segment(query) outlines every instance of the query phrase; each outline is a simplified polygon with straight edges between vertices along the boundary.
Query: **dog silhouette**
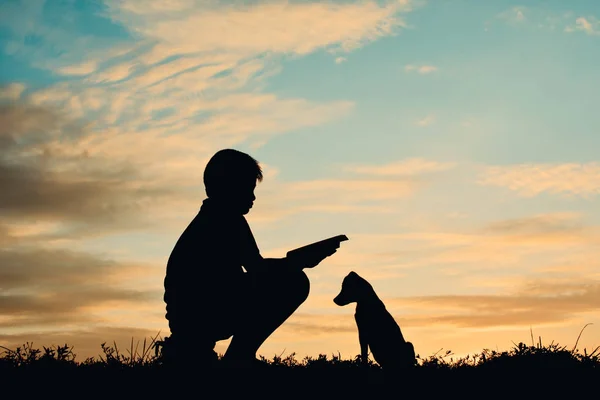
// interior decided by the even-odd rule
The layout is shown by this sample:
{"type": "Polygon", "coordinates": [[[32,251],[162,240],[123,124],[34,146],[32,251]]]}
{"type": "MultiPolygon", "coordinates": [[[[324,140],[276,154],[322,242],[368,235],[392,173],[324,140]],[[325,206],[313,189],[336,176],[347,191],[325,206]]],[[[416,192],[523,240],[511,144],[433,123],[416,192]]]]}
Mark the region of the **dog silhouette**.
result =
{"type": "Polygon", "coordinates": [[[351,303],[356,302],[355,320],[357,325],[361,352],[361,360],[364,365],[368,364],[368,352],[370,348],[374,360],[384,369],[412,368],[416,363],[415,351],[412,343],[405,340],[399,326],[378,296],[369,282],[352,271],[343,280],[340,293],[332,300],[339,306],[344,306],[351,303]]]}

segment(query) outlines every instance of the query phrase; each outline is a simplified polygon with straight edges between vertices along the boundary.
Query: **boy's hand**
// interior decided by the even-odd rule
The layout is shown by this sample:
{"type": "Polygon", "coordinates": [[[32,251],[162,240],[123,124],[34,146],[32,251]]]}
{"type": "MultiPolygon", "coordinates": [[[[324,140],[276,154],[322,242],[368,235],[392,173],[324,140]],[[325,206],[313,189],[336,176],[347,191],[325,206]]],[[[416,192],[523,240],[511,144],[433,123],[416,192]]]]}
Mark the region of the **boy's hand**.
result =
{"type": "Polygon", "coordinates": [[[335,253],[339,247],[339,243],[338,245],[321,249],[315,251],[307,252],[299,254],[292,256],[288,256],[287,259],[291,262],[293,267],[302,269],[307,268],[312,268],[319,264],[321,261],[335,253]]]}

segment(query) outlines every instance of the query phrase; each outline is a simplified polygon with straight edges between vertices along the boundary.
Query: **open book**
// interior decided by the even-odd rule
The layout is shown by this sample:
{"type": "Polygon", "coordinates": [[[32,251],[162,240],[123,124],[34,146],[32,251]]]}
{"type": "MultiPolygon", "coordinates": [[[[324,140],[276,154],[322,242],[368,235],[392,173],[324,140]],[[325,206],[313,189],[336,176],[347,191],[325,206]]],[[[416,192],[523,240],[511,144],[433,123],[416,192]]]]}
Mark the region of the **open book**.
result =
{"type": "Polygon", "coordinates": [[[349,239],[346,235],[338,235],[322,240],[318,241],[308,245],[297,248],[293,250],[288,251],[287,257],[292,257],[297,256],[303,253],[308,253],[316,251],[321,249],[328,248],[338,248],[341,242],[349,239]]]}

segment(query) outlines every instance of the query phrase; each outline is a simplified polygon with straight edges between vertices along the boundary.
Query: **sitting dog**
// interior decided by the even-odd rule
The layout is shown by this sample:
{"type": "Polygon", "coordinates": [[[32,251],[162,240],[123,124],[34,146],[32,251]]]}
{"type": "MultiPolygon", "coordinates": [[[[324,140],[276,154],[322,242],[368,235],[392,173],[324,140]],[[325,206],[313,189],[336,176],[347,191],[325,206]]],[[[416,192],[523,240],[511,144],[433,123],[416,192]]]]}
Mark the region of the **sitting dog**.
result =
{"type": "Polygon", "coordinates": [[[416,362],[415,352],[412,343],[405,340],[399,326],[376,294],[371,284],[353,271],[343,279],[341,291],[333,300],[340,307],[356,301],[355,319],[357,324],[361,353],[361,360],[364,365],[368,364],[368,353],[369,347],[376,362],[384,369],[409,368],[415,366],[416,362]]]}

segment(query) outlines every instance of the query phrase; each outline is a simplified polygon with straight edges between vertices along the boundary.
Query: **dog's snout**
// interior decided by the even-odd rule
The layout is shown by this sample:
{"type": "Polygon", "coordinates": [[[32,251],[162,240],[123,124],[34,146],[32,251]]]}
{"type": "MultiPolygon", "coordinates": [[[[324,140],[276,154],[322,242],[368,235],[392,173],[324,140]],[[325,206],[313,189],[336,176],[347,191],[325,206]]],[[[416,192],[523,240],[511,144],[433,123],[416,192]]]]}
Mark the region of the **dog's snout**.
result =
{"type": "Polygon", "coordinates": [[[350,275],[346,276],[342,282],[341,289],[339,293],[333,300],[336,305],[340,306],[344,306],[349,304],[356,300],[354,299],[355,295],[355,289],[350,278],[353,275],[349,274],[350,275]]]}
{"type": "Polygon", "coordinates": [[[335,304],[339,306],[343,306],[349,304],[351,301],[349,297],[346,292],[342,289],[342,290],[333,300],[335,304]]]}
{"type": "Polygon", "coordinates": [[[344,304],[341,304],[340,297],[340,295],[339,295],[337,296],[333,299],[333,300],[335,304],[340,306],[344,304]]]}

